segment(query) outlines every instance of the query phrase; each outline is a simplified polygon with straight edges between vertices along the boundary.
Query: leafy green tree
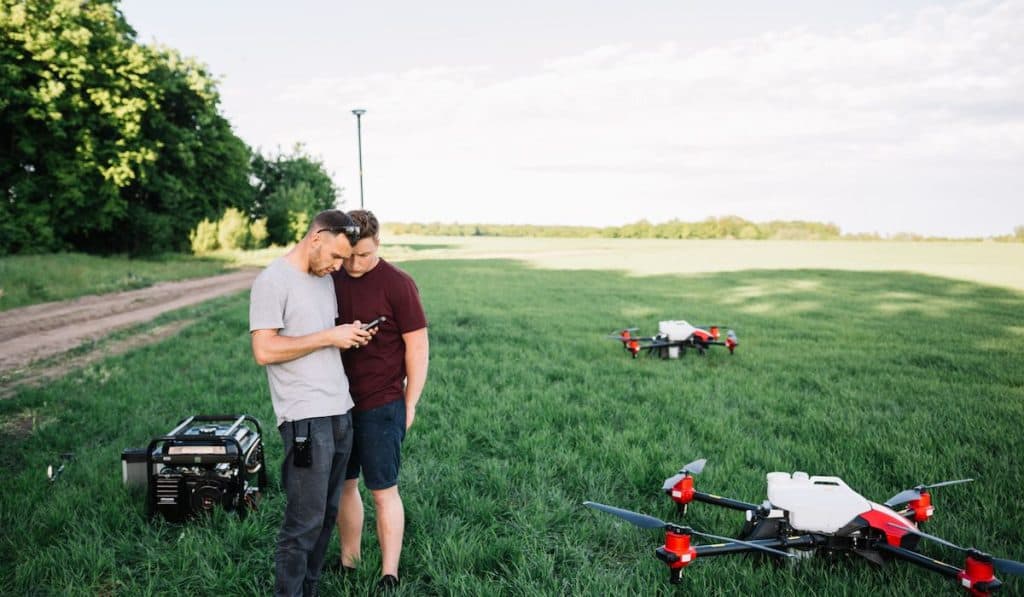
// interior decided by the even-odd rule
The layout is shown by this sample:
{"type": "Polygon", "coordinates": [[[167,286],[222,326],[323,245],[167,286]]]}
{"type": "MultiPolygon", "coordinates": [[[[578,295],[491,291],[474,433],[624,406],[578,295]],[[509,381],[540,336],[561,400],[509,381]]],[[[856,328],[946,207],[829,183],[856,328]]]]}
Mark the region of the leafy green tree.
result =
{"type": "Polygon", "coordinates": [[[156,159],[141,168],[139,177],[123,191],[139,211],[164,215],[160,223],[137,217],[130,218],[122,224],[121,249],[135,252],[147,250],[147,245],[159,250],[184,250],[188,230],[203,218],[215,217],[229,206],[244,208],[251,202],[254,191],[248,180],[251,151],[232,131],[230,125],[218,112],[219,99],[212,79],[198,62],[180,57],[175,51],[166,48],[148,49],[152,56],[154,67],[149,76],[159,90],[157,106],[146,113],[143,123],[144,134],[156,147],[156,159]]]}
{"type": "Polygon", "coordinates": [[[191,251],[195,254],[205,254],[221,249],[231,250],[246,249],[257,249],[265,247],[268,235],[266,227],[266,218],[250,221],[246,215],[236,208],[227,208],[219,220],[202,219],[188,234],[191,251]]]}
{"type": "Polygon", "coordinates": [[[247,248],[250,242],[249,221],[243,213],[235,208],[228,208],[218,224],[217,240],[220,248],[227,249],[243,249],[247,248]]]}
{"type": "Polygon", "coordinates": [[[117,190],[132,177],[135,166],[154,157],[138,136],[141,115],[150,97],[144,78],[148,67],[141,51],[128,42],[132,32],[111,2],[79,2],[71,0],[38,0],[30,2],[0,0],[0,104],[3,108],[0,132],[0,178],[5,201],[0,218],[23,232],[4,242],[4,251],[45,250],[67,246],[67,238],[88,236],[92,231],[112,229],[116,220],[125,214],[127,205],[117,190]],[[39,244],[26,244],[26,239],[35,236],[39,244]]]}
{"type": "Polygon", "coordinates": [[[250,242],[248,248],[253,249],[259,249],[267,246],[269,235],[267,228],[267,218],[262,218],[252,222],[249,229],[249,238],[250,242]]]}
{"type": "Polygon", "coordinates": [[[248,177],[249,150],[217,112],[218,99],[213,79],[196,62],[183,59],[174,51],[140,45],[114,0],[0,0],[0,254],[73,248],[95,251],[155,251],[186,248],[188,230],[205,217],[214,217],[229,205],[248,205],[252,201],[248,177]]]}
{"type": "Polygon", "coordinates": [[[252,219],[266,218],[269,243],[285,246],[301,238],[313,216],[323,210],[337,208],[340,193],[320,161],[306,154],[302,146],[298,144],[289,155],[280,154],[268,158],[256,152],[252,159],[252,173],[257,182],[253,201],[250,206],[249,214],[252,219]]]}
{"type": "Polygon", "coordinates": [[[189,236],[190,246],[193,253],[198,254],[202,254],[211,252],[219,248],[218,231],[218,223],[205,218],[197,224],[196,228],[189,232],[189,236]]]}

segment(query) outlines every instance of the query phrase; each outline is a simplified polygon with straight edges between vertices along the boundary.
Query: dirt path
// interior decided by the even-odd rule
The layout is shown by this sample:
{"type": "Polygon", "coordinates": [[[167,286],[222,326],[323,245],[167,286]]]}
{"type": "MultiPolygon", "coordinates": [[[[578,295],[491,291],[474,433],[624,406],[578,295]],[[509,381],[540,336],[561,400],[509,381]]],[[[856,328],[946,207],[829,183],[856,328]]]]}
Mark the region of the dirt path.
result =
{"type": "Polygon", "coordinates": [[[163,282],[143,289],[100,295],[94,295],[66,301],[48,303],[0,312],[0,379],[3,383],[0,396],[11,395],[15,386],[29,385],[58,376],[94,360],[159,340],[180,330],[184,325],[168,325],[137,338],[130,338],[105,347],[94,357],[87,355],[33,371],[33,363],[65,352],[86,342],[102,339],[117,330],[149,321],[163,313],[250,288],[259,269],[248,269],[218,276],[174,282],[163,282]]]}

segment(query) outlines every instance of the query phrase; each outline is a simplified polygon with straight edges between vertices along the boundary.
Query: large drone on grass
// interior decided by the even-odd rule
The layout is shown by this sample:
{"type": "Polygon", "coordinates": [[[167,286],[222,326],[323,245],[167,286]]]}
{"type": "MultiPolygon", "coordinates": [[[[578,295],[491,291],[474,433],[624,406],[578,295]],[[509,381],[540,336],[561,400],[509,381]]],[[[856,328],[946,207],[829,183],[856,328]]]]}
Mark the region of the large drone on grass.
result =
{"type": "Polygon", "coordinates": [[[994,571],[1012,575],[1024,575],[1024,563],[998,558],[973,548],[964,548],[920,530],[919,526],[934,514],[929,489],[971,481],[964,479],[917,486],[899,493],[880,504],[865,499],[839,478],[830,476],[809,476],[805,473],[772,472],[767,474],[767,501],[754,504],[697,491],[694,487],[694,476],[703,470],[706,460],[702,459],[688,464],[675,475],[665,480],[663,487],[684,515],[689,504],[696,501],[745,512],[746,522],[739,538],[720,537],[638,513],[593,502],[583,502],[587,506],[615,515],[641,528],[665,530],[665,543],[654,552],[670,568],[670,583],[681,582],[682,569],[700,558],[729,554],[758,552],[773,558],[809,557],[815,553],[836,554],[857,554],[877,564],[900,559],[950,578],[974,597],[987,597],[1003,585],[994,571]],[[966,552],[963,568],[933,559],[917,552],[920,538],[929,539],[949,548],[966,552]],[[690,542],[694,535],[722,541],[714,544],[695,545],[690,542]]]}
{"type": "Polygon", "coordinates": [[[648,337],[632,335],[638,328],[624,328],[610,334],[606,338],[622,342],[623,347],[635,359],[642,350],[649,356],[655,355],[661,358],[678,358],[688,349],[693,349],[703,356],[710,346],[725,346],[732,355],[738,344],[738,338],[733,330],[727,329],[725,340],[721,340],[721,326],[694,326],[683,320],[659,322],[659,334],[648,337]]]}

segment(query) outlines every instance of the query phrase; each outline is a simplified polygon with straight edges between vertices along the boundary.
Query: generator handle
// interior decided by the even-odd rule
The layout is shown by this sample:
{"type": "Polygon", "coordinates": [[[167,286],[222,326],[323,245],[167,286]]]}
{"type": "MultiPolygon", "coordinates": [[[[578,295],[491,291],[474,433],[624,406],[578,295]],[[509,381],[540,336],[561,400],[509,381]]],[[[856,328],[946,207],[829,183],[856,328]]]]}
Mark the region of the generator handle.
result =
{"type": "MultiPolygon", "coordinates": [[[[187,422],[194,422],[192,421],[205,422],[233,420],[235,421],[227,433],[232,434],[240,424],[246,420],[250,421],[256,425],[258,434],[262,437],[262,430],[258,420],[253,416],[246,414],[227,414],[223,415],[196,415],[188,418],[187,422]]],[[[174,431],[180,431],[180,427],[174,431]]],[[[173,432],[167,435],[173,435],[173,432]]]]}
{"type": "Polygon", "coordinates": [[[173,436],[180,432],[194,420],[197,416],[190,416],[183,419],[179,425],[167,434],[169,436],[173,436]]]}
{"type": "Polygon", "coordinates": [[[243,422],[245,421],[246,415],[240,415],[225,434],[232,437],[234,433],[243,422]]]}

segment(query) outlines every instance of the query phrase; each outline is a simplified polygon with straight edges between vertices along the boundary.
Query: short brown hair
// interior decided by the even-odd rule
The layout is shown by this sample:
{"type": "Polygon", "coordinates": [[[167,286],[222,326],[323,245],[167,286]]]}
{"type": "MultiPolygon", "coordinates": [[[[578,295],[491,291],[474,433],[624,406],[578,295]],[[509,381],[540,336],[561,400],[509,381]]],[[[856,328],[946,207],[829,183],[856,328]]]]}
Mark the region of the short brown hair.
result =
{"type": "Polygon", "coordinates": [[[325,210],[316,215],[310,225],[310,232],[323,228],[329,229],[355,225],[360,225],[357,223],[353,223],[351,217],[341,210],[325,210]]]}
{"type": "Polygon", "coordinates": [[[350,210],[347,214],[360,228],[359,239],[372,238],[376,241],[379,241],[379,223],[375,215],[370,210],[350,210]]]}

